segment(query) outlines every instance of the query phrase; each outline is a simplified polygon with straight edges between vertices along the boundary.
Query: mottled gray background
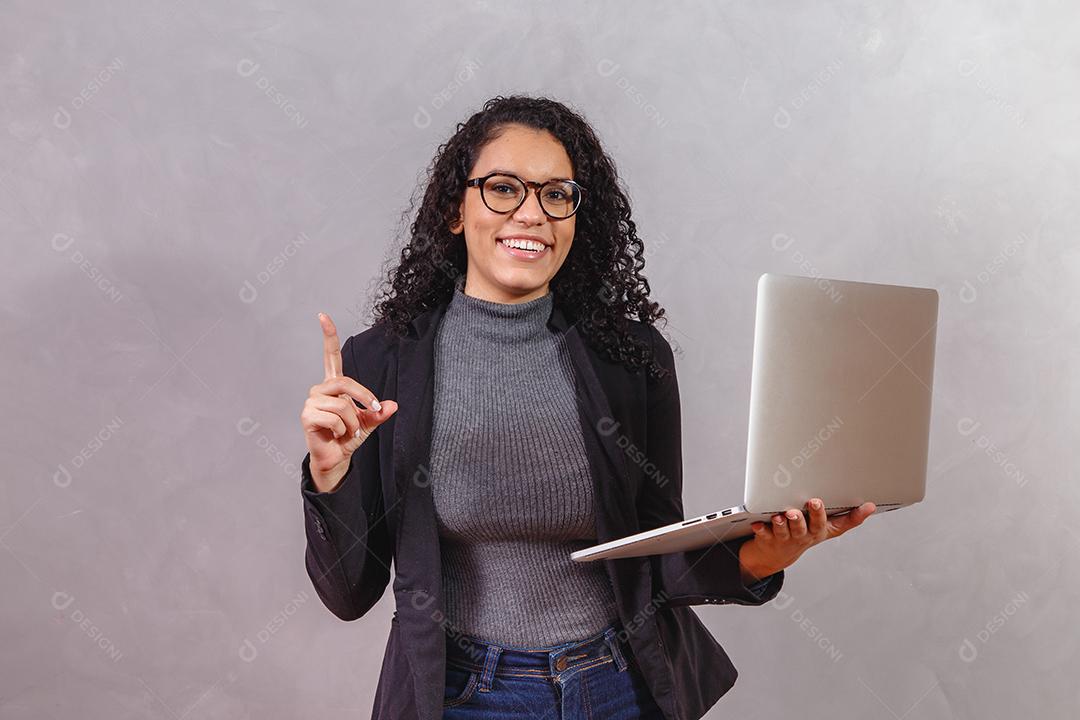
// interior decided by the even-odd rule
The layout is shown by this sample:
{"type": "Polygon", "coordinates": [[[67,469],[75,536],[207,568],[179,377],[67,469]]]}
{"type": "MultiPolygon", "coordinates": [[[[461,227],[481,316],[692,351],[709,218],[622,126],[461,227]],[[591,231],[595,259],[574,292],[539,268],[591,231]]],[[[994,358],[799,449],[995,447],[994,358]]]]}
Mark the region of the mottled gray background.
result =
{"type": "Polygon", "coordinates": [[[806,554],[788,573],[785,594],[764,607],[700,607],[699,614],[733,657],[741,677],[709,718],[1065,718],[1080,704],[1076,609],[1080,594],[1080,491],[1076,484],[1080,350],[1080,90],[1080,12],[1074,2],[872,2],[655,4],[651,3],[389,3],[31,2],[5,2],[0,11],[0,230],[8,257],[1,270],[4,497],[0,503],[0,717],[7,718],[265,718],[368,717],[392,607],[389,593],[366,618],[344,625],[321,606],[306,577],[297,466],[305,452],[298,416],[309,387],[323,378],[317,310],[331,312],[345,336],[366,327],[369,292],[392,248],[398,219],[435,149],[485,98],[515,91],[550,94],[575,106],[594,122],[624,176],[646,244],[654,296],[669,310],[683,393],[687,512],[705,512],[740,496],[744,469],[755,281],[765,271],[936,287],[941,295],[928,494],[924,502],[806,554]]]}

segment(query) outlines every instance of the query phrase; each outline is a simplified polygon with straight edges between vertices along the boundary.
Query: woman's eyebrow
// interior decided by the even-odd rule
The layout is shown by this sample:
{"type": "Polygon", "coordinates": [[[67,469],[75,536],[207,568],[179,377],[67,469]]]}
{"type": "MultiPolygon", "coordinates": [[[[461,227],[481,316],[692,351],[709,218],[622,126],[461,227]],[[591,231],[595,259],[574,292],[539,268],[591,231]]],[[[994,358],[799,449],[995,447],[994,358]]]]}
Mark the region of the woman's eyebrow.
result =
{"type": "MultiPolygon", "coordinates": [[[[517,177],[522,177],[516,172],[500,168],[495,168],[484,174],[496,174],[513,175],[517,177]]],[[[536,181],[539,182],[545,182],[549,180],[559,180],[570,179],[569,177],[557,176],[552,176],[543,181],[536,181]]],[[[527,180],[527,178],[521,178],[527,180]]]]}

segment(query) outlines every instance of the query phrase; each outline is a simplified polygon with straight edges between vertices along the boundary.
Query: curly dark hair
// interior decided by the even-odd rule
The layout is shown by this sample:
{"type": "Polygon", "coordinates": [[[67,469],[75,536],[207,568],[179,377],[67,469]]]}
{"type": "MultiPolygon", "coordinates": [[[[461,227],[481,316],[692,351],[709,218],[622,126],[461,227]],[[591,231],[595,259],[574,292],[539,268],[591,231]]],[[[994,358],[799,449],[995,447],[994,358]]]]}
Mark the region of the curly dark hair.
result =
{"type": "MultiPolygon", "coordinates": [[[[466,182],[483,147],[512,123],[549,132],[562,143],[571,161],[575,178],[586,190],[585,203],[576,216],[575,239],[564,262],[549,284],[556,304],[568,317],[577,322],[584,339],[604,358],[633,370],[645,367],[650,380],[666,376],[668,369],[656,362],[650,342],[632,333],[629,321],[632,317],[648,326],[664,316],[664,309],[648,298],[650,287],[644,275],[643,243],[638,236],[627,195],[622,191],[615,167],[588,121],[565,105],[549,98],[514,95],[493,97],[464,123],[459,123],[453,136],[439,147],[427,173],[422,202],[397,265],[390,268],[373,309],[375,324],[403,337],[412,318],[452,297],[458,277],[465,273],[467,254],[464,235],[451,233],[449,226],[457,220],[466,182]]],[[[416,204],[416,193],[401,222],[406,226],[416,204]]]]}

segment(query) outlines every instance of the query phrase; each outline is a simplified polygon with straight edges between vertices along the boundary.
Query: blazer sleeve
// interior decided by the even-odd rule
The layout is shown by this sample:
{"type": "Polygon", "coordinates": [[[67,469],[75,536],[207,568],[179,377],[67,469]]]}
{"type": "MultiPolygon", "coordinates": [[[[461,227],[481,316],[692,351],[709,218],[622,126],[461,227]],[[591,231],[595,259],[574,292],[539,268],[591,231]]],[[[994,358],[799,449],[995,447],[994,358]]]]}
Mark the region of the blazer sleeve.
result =
{"type": "MultiPolygon", "coordinates": [[[[382,432],[380,427],[353,453],[348,472],[332,492],[319,492],[314,485],[310,470],[310,452],[301,463],[301,493],[304,505],[306,544],[305,561],[307,572],[319,597],[327,608],[340,619],[348,621],[357,619],[369,611],[381,597],[388,583],[393,552],[384,512],[378,449],[382,432]]],[[[377,378],[365,370],[363,381],[358,376],[357,339],[363,335],[350,337],[341,348],[343,373],[379,393],[374,384],[377,378]]]]}
{"type": "MultiPolygon", "coordinates": [[[[682,499],[681,411],[678,383],[673,353],[669,343],[655,327],[649,326],[655,359],[670,371],[666,377],[649,384],[647,395],[646,455],[659,471],[644,479],[636,502],[641,531],[685,520],[682,499]]],[[[783,584],[784,570],[780,571],[748,586],[742,582],[738,556],[741,545],[753,538],[743,537],[694,550],[651,555],[653,574],[669,605],[726,604],[760,605],[774,598],[783,584]]]]}

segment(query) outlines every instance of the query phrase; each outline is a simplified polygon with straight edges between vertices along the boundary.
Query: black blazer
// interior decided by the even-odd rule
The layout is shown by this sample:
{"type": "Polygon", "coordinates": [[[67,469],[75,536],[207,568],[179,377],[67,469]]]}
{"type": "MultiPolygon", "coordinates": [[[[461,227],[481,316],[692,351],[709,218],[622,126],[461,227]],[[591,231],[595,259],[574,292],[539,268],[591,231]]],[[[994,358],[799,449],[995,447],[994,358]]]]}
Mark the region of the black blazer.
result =
{"type": "MultiPolygon", "coordinates": [[[[378,399],[395,399],[400,409],[354,452],[348,473],[333,493],[317,493],[311,480],[308,454],[302,462],[301,489],[305,511],[306,569],[323,604],[342,621],[359,619],[381,598],[395,564],[393,590],[396,601],[371,717],[386,720],[435,720],[442,716],[447,630],[454,631],[442,609],[439,541],[428,473],[432,418],[435,332],[446,307],[445,302],[414,318],[406,337],[398,339],[376,326],[348,338],[342,348],[343,372],[371,389],[378,399]]],[[[600,542],[683,520],[680,402],[671,346],[654,327],[633,321],[632,332],[652,344],[658,360],[672,371],[664,380],[648,382],[643,369],[631,372],[598,356],[555,305],[547,327],[565,336],[577,377],[577,402],[597,498],[596,535],[600,542]]],[[[782,587],[784,572],[776,572],[758,595],[742,583],[738,559],[742,538],[699,550],[627,559],[603,560],[630,646],[656,701],[670,720],[693,720],[701,717],[734,683],[738,674],[730,659],[689,606],[705,603],[759,605],[771,600],[782,587]]]]}

